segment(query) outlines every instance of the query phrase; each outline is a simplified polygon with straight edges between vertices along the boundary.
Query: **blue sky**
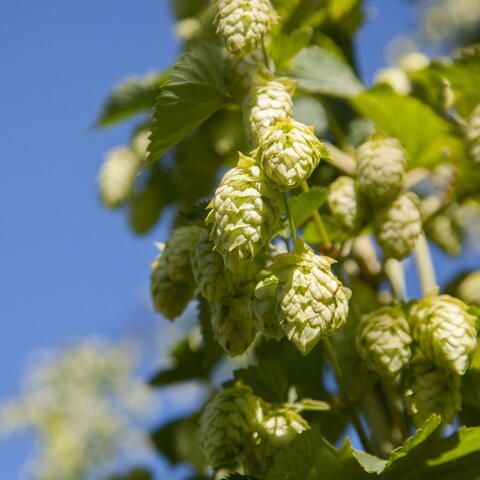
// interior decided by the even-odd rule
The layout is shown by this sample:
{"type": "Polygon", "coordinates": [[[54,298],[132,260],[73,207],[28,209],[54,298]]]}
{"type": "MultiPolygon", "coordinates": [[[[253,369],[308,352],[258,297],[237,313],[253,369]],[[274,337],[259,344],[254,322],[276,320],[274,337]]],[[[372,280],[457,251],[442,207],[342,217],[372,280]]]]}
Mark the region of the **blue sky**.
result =
{"type": "MultiPolygon", "coordinates": [[[[1,128],[0,155],[3,172],[0,178],[0,236],[1,240],[0,315],[3,328],[0,337],[0,400],[18,392],[20,379],[31,350],[59,346],[69,339],[98,334],[116,337],[135,327],[135,320],[148,322],[151,318],[141,306],[146,296],[148,266],[155,253],[152,242],[166,239],[164,224],[147,236],[135,237],[127,230],[124,214],[106,212],[99,204],[96,187],[97,170],[107,149],[125,142],[128,127],[121,126],[99,132],[91,128],[101,102],[113,85],[127,76],[164,68],[174,60],[177,48],[167,0],[47,0],[3,0],[0,4],[0,55],[2,66],[0,81],[1,128]]],[[[398,0],[371,0],[368,5],[379,13],[360,34],[359,53],[361,69],[366,78],[385,63],[384,48],[390,37],[411,28],[412,20],[405,3],[398,0]]],[[[31,448],[28,438],[20,437],[0,444],[0,470],[4,478],[16,478],[31,448]]]]}

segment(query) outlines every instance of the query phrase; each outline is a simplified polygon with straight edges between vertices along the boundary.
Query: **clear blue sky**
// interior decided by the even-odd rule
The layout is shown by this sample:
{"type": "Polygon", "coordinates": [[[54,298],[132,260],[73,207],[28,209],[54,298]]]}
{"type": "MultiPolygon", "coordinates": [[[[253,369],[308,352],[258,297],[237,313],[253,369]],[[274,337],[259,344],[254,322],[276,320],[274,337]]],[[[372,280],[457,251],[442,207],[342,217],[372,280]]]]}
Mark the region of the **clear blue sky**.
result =
{"type": "MultiPolygon", "coordinates": [[[[1,129],[0,150],[2,173],[0,177],[1,233],[0,316],[3,328],[0,337],[0,399],[16,394],[29,352],[35,349],[58,346],[70,339],[97,334],[116,337],[131,328],[147,286],[148,266],[154,255],[153,242],[165,239],[167,232],[162,226],[146,237],[135,237],[128,232],[123,213],[112,214],[101,208],[97,198],[96,175],[105,151],[125,141],[128,129],[124,126],[97,132],[91,127],[101,102],[112,86],[126,76],[164,68],[174,60],[177,48],[167,0],[47,0],[3,0],[0,4],[0,57],[2,65],[0,80],[1,129]]],[[[405,2],[398,0],[370,0],[369,6],[379,9],[379,15],[361,32],[359,56],[362,71],[367,78],[385,62],[384,47],[391,36],[411,28],[411,17],[405,2]]],[[[32,446],[24,436],[0,444],[0,470],[2,478],[15,479],[32,446]]]]}

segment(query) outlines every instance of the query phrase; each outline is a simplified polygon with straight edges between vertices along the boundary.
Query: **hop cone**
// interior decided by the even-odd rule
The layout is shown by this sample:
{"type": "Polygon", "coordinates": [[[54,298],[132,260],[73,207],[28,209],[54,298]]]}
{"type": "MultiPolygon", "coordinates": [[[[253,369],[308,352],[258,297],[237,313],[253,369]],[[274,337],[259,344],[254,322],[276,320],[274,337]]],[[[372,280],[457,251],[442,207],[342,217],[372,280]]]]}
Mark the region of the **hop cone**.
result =
{"type": "Polygon", "coordinates": [[[422,231],[422,226],[420,214],[416,205],[417,197],[411,193],[401,195],[377,214],[374,220],[375,234],[378,242],[384,251],[386,257],[401,259],[409,255],[414,249],[418,239],[422,231]]]}
{"type": "Polygon", "coordinates": [[[411,361],[409,370],[407,375],[404,393],[404,398],[407,410],[412,417],[414,424],[418,427],[422,426],[432,413],[436,413],[442,415],[442,423],[446,424],[450,422],[457,411],[461,409],[460,377],[454,374],[436,366],[429,360],[422,357],[416,357],[411,361]]]}
{"type": "Polygon", "coordinates": [[[264,131],[259,140],[258,154],[261,167],[266,176],[276,184],[283,191],[292,189],[297,187],[310,176],[319,163],[322,156],[327,156],[326,151],[314,133],[314,129],[291,119],[283,119],[274,123],[264,131]]]}
{"type": "Polygon", "coordinates": [[[212,303],[212,317],[211,315],[212,328],[216,339],[227,353],[231,356],[238,356],[245,352],[255,338],[257,330],[251,310],[251,297],[247,294],[238,294],[240,295],[224,298],[219,302],[212,303]]]}
{"type": "Polygon", "coordinates": [[[469,119],[466,128],[466,137],[469,147],[469,152],[472,159],[475,163],[480,163],[480,104],[474,110],[469,119]]]}
{"type": "Polygon", "coordinates": [[[425,356],[440,366],[461,375],[467,370],[470,360],[476,348],[477,344],[475,323],[476,318],[468,313],[468,306],[460,300],[447,295],[431,295],[421,300],[412,308],[409,318],[414,339],[418,342],[425,356]]]}
{"type": "Polygon", "coordinates": [[[298,241],[294,250],[290,253],[277,255],[274,259],[274,264],[270,267],[280,280],[276,293],[277,308],[280,316],[281,325],[288,339],[292,341],[303,355],[307,355],[319,340],[330,335],[346,321],[348,314],[348,301],[351,295],[350,290],[342,286],[341,282],[331,273],[331,264],[335,261],[327,257],[315,255],[310,248],[298,241]]]}
{"type": "Polygon", "coordinates": [[[376,204],[380,206],[384,201],[393,199],[398,195],[402,187],[404,179],[406,162],[406,154],[399,141],[392,138],[376,139],[368,141],[361,145],[357,152],[357,165],[355,174],[360,190],[363,193],[376,204]]]}
{"type": "Polygon", "coordinates": [[[367,315],[362,316],[361,320],[358,327],[357,339],[357,347],[361,357],[365,359],[367,366],[381,375],[392,377],[396,377],[400,370],[408,364],[411,354],[410,346],[412,341],[409,325],[400,306],[388,306],[379,309],[367,315]]]}
{"type": "Polygon", "coordinates": [[[235,55],[242,55],[250,53],[258,47],[269,32],[273,23],[276,23],[278,19],[275,11],[269,0],[216,0],[217,14],[216,20],[217,26],[217,32],[222,38],[228,50],[235,55]]]}
{"type": "Polygon", "coordinates": [[[367,217],[367,212],[365,204],[360,195],[353,179],[346,176],[341,176],[334,181],[330,186],[327,198],[327,204],[334,217],[345,230],[350,233],[356,233],[360,231],[367,217]]]}
{"type": "Polygon", "coordinates": [[[260,331],[264,337],[268,338],[281,339],[284,335],[276,309],[276,291],[278,284],[278,278],[273,274],[269,272],[264,272],[264,278],[257,283],[254,294],[253,303],[253,311],[260,331]]]}
{"type": "Polygon", "coordinates": [[[188,283],[173,281],[170,277],[168,273],[167,263],[163,254],[160,254],[157,258],[151,265],[152,269],[150,280],[150,290],[154,309],[169,319],[172,320],[181,314],[194,294],[194,287],[192,283],[188,283]]]}
{"type": "Polygon", "coordinates": [[[473,305],[480,306],[480,269],[467,275],[460,283],[457,288],[456,294],[460,299],[469,304],[473,305]]]}
{"type": "Polygon", "coordinates": [[[216,250],[223,256],[226,267],[233,272],[242,272],[268,242],[275,229],[279,219],[279,211],[278,206],[281,201],[280,194],[272,189],[253,160],[240,154],[239,165],[226,173],[212,200],[208,206],[211,210],[208,215],[206,221],[213,224],[211,238],[215,245],[216,250]]]}
{"type": "Polygon", "coordinates": [[[241,57],[232,57],[228,59],[227,79],[230,90],[236,98],[243,98],[255,84],[256,73],[263,64],[263,54],[260,49],[241,57]]]}
{"type": "Polygon", "coordinates": [[[135,180],[141,164],[142,160],[134,151],[129,148],[121,148],[113,149],[107,153],[106,159],[100,170],[99,179],[99,183],[100,193],[103,204],[107,207],[112,209],[116,208],[129,197],[132,192],[135,180]]]}
{"type": "Polygon", "coordinates": [[[217,301],[226,296],[232,293],[233,281],[231,273],[225,268],[222,256],[213,249],[213,244],[209,238],[209,232],[205,230],[200,235],[194,246],[191,259],[192,268],[195,281],[200,292],[206,299],[212,302],[217,301]]]}
{"type": "Polygon", "coordinates": [[[217,393],[207,405],[200,421],[200,429],[202,441],[202,446],[207,462],[215,468],[232,465],[236,459],[252,443],[254,434],[262,420],[262,411],[260,401],[247,386],[237,385],[217,393]]]}
{"type": "Polygon", "coordinates": [[[424,227],[426,235],[449,255],[456,255],[460,253],[462,245],[461,231],[452,214],[448,212],[435,215],[426,222],[424,227]]]}
{"type": "Polygon", "coordinates": [[[163,254],[165,261],[168,274],[171,279],[178,282],[193,283],[194,279],[191,264],[191,256],[193,248],[199,237],[204,230],[196,225],[191,225],[176,228],[169,239],[166,243],[163,254]]]}
{"type": "Polygon", "coordinates": [[[266,79],[258,86],[252,89],[246,98],[244,104],[244,119],[245,129],[251,139],[253,144],[257,145],[264,131],[274,123],[279,120],[289,118],[293,112],[293,105],[292,96],[296,83],[294,80],[283,78],[266,79]]]}

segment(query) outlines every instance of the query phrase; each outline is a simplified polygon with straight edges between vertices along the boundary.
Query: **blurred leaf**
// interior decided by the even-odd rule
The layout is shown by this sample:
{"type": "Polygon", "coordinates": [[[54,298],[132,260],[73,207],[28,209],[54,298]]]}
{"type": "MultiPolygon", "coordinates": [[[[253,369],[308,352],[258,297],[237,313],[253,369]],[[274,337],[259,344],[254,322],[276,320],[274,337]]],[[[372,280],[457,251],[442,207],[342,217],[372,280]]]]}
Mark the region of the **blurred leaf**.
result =
{"type": "Polygon", "coordinates": [[[325,202],[327,192],[326,189],[318,186],[314,186],[307,192],[303,192],[296,196],[290,197],[288,201],[291,213],[296,227],[299,227],[308,220],[315,211],[319,209],[321,205],[325,202]]]}
{"type": "Polygon", "coordinates": [[[287,73],[291,76],[298,79],[300,88],[310,93],[323,94],[344,97],[357,95],[364,90],[363,86],[354,73],[350,66],[335,55],[329,51],[316,46],[312,46],[302,50],[293,60],[292,66],[287,73]]]}
{"type": "Polygon", "coordinates": [[[211,324],[211,312],[209,302],[203,297],[199,296],[198,306],[199,320],[203,341],[203,348],[205,351],[205,362],[208,364],[215,364],[224,353],[222,348],[214,337],[214,335],[211,324]]]}
{"type": "Polygon", "coordinates": [[[293,115],[296,120],[307,125],[313,125],[315,128],[315,132],[317,136],[324,134],[328,128],[328,123],[325,110],[321,102],[316,98],[308,96],[295,98],[293,115]]]}
{"type": "Polygon", "coordinates": [[[196,1],[188,0],[173,0],[172,3],[173,11],[176,17],[180,19],[187,17],[191,17],[197,15],[198,13],[209,5],[209,0],[194,0],[196,1]]]}
{"type": "Polygon", "coordinates": [[[207,208],[209,201],[202,201],[195,204],[191,210],[185,211],[181,211],[180,214],[188,220],[193,222],[200,221],[204,221],[208,213],[207,208]]]}
{"type": "Polygon", "coordinates": [[[108,476],[106,480],[151,480],[154,478],[152,474],[148,469],[141,467],[135,467],[128,472],[124,474],[115,474],[108,476]]]}
{"type": "Polygon", "coordinates": [[[309,44],[313,31],[309,28],[300,28],[288,33],[280,33],[273,38],[271,44],[270,55],[274,62],[278,71],[282,72],[288,69],[292,59],[298,52],[309,44]]]}
{"type": "Polygon", "coordinates": [[[203,122],[218,110],[228,104],[229,98],[224,82],[224,64],[221,49],[213,45],[204,44],[190,50],[182,56],[173,68],[170,75],[170,80],[161,92],[156,101],[152,120],[148,162],[153,162],[181,140],[185,135],[203,122]]]}
{"type": "Polygon", "coordinates": [[[123,120],[143,110],[149,109],[153,108],[158,91],[162,87],[168,82],[169,75],[167,71],[166,73],[152,73],[144,76],[128,78],[116,87],[107,99],[104,104],[95,125],[102,127],[106,127],[123,120]]]}
{"type": "Polygon", "coordinates": [[[224,478],[223,480],[256,480],[254,477],[248,476],[243,475],[239,473],[233,473],[224,478]]]}
{"type": "Polygon", "coordinates": [[[386,134],[399,139],[409,154],[409,167],[432,167],[443,162],[454,159],[463,152],[463,144],[462,140],[454,136],[452,125],[438,115],[428,106],[415,98],[398,95],[387,89],[378,88],[350,99],[352,103],[361,114],[375,122],[378,129],[386,134]]]}

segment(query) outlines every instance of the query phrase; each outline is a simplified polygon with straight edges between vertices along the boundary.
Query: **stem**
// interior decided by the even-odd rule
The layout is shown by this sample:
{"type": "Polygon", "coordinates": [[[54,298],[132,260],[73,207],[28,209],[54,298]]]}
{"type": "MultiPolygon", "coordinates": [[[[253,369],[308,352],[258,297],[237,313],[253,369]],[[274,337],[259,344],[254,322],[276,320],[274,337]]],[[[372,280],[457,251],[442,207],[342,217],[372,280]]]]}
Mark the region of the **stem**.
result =
{"type": "Polygon", "coordinates": [[[398,445],[403,443],[404,439],[406,439],[408,435],[408,426],[403,411],[399,405],[397,393],[393,385],[382,378],[381,385],[392,421],[393,426],[392,435],[394,442],[398,445]]]}
{"type": "Polygon", "coordinates": [[[391,258],[386,260],[384,268],[387,276],[390,282],[395,298],[399,301],[405,300],[407,295],[406,288],[405,278],[402,264],[398,260],[391,258]]]}
{"type": "MultiPolygon", "coordinates": [[[[329,239],[328,234],[325,228],[322,220],[320,215],[316,209],[312,215],[314,222],[319,233],[322,239],[323,244],[326,249],[331,249],[331,243],[329,239]]],[[[305,180],[301,185],[304,192],[308,192],[310,190],[308,185],[305,180]]]]}
{"type": "Polygon", "coordinates": [[[416,245],[415,252],[415,256],[418,274],[419,274],[422,291],[424,296],[428,295],[433,290],[437,287],[436,277],[433,263],[428,243],[424,233],[422,233],[416,245]]]}
{"type": "Polygon", "coordinates": [[[289,222],[291,232],[291,236],[294,242],[294,244],[297,238],[296,232],[296,228],[294,222],[288,202],[288,199],[286,193],[282,193],[283,198],[285,207],[289,222]]]}
{"type": "Polygon", "coordinates": [[[356,165],[356,161],[349,155],[338,148],[334,145],[325,141],[324,143],[327,149],[330,153],[330,158],[324,159],[333,166],[340,170],[347,175],[352,176],[355,174],[356,165]]]}

